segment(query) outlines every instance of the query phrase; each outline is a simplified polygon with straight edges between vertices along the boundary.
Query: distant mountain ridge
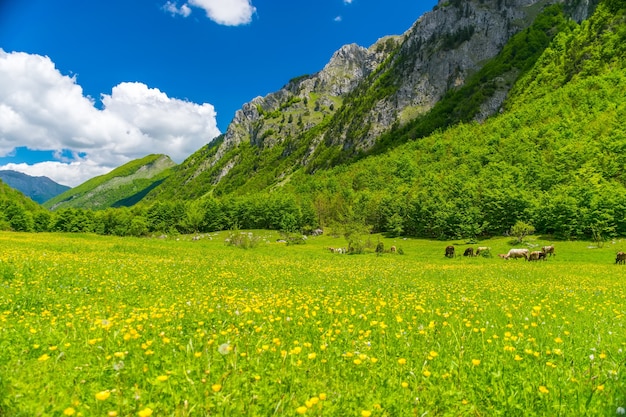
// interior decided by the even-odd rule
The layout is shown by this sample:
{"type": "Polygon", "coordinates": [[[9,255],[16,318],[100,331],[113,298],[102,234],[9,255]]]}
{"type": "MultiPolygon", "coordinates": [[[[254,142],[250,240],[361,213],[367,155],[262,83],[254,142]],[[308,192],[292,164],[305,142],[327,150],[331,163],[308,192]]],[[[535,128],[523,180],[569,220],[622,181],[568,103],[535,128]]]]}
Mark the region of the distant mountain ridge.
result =
{"type": "Polygon", "coordinates": [[[19,191],[36,202],[40,204],[70,189],[70,187],[60,184],[44,176],[32,176],[19,172],[11,170],[0,170],[0,179],[9,186],[19,191]]]}
{"type": "Polygon", "coordinates": [[[167,155],[153,154],[140,159],[132,161],[104,175],[96,177],[49,200],[43,206],[53,210],[65,208],[105,209],[111,207],[129,206],[137,203],[146,193],[159,184],[170,175],[172,167],[176,165],[167,155]]]}

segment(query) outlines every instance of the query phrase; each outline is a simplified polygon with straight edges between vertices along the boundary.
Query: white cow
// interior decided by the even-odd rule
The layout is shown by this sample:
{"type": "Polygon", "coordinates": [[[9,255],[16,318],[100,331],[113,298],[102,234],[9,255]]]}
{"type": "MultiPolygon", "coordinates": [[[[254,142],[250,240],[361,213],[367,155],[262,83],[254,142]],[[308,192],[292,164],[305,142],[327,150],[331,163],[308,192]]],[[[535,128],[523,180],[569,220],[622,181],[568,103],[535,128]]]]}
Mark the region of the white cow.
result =
{"type": "Polygon", "coordinates": [[[529,258],[529,250],[527,249],[510,249],[508,253],[507,254],[503,256],[503,258],[509,260],[507,259],[513,258],[515,259],[524,257],[527,261],[529,258]]]}

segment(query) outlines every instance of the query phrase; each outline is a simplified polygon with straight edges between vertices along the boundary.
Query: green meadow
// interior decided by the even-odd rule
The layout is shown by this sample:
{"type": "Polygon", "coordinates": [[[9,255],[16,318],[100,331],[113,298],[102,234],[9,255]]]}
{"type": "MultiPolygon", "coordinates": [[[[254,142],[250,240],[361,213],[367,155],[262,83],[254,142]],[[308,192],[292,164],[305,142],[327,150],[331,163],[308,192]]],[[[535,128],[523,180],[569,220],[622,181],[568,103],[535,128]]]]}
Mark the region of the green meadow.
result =
{"type": "Polygon", "coordinates": [[[457,256],[468,246],[467,242],[390,239],[371,235],[372,250],[362,255],[333,254],[326,248],[347,246],[344,239],[325,236],[309,238],[305,245],[285,245],[274,232],[252,231],[260,242],[251,250],[224,244],[229,232],[207,234],[194,242],[190,235],[162,239],[105,237],[85,234],[0,233],[0,415],[7,416],[316,416],[612,416],[626,413],[626,330],[626,265],[615,265],[615,252],[626,249],[626,241],[605,242],[599,249],[589,242],[553,242],[534,235],[526,239],[531,248],[554,243],[557,255],[544,261],[504,260],[497,257],[512,247],[507,238],[490,239],[470,246],[491,246],[492,257],[444,258],[444,246],[455,243],[457,256]],[[400,253],[375,254],[373,248],[380,240],[388,250],[394,244],[400,253]]]}

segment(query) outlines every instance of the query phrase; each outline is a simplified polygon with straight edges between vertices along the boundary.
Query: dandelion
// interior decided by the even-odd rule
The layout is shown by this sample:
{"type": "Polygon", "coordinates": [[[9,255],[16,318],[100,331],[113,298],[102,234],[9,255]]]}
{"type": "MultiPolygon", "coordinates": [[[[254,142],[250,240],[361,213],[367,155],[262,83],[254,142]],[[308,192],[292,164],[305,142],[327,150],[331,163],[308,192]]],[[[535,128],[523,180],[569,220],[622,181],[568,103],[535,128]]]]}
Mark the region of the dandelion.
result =
{"type": "Polygon", "coordinates": [[[402,358],[398,359],[398,364],[403,365],[405,365],[407,361],[406,360],[405,358],[402,358]]]}
{"type": "Polygon", "coordinates": [[[107,414],[108,417],[117,417],[119,412],[111,410],[113,411],[109,411],[107,414]]]}
{"type": "Polygon", "coordinates": [[[110,391],[108,390],[104,391],[102,391],[95,394],[95,398],[100,401],[104,401],[110,397],[110,391]]]}
{"type": "Polygon", "coordinates": [[[481,362],[479,359],[472,359],[472,361],[471,361],[474,367],[475,366],[479,366],[481,362]]]}
{"type": "Polygon", "coordinates": [[[152,415],[153,414],[153,410],[151,408],[147,407],[144,409],[139,411],[138,414],[139,417],[148,417],[152,415]]]}
{"type": "Polygon", "coordinates": [[[308,359],[312,360],[316,358],[316,353],[314,352],[308,354],[308,359]]]}
{"type": "Polygon", "coordinates": [[[38,361],[46,361],[51,357],[47,354],[44,354],[38,358],[38,361]]]}
{"type": "Polygon", "coordinates": [[[548,391],[547,387],[543,386],[539,386],[539,392],[543,394],[545,394],[549,393],[549,389],[548,391]]]}
{"type": "Polygon", "coordinates": [[[438,353],[435,351],[430,351],[429,354],[430,357],[434,358],[438,356],[438,353]]]}
{"type": "Polygon", "coordinates": [[[219,344],[218,351],[219,353],[223,355],[225,355],[229,353],[231,349],[230,344],[231,343],[227,342],[220,345],[219,344]]]}
{"type": "Polygon", "coordinates": [[[521,356],[517,355],[515,355],[514,360],[517,361],[521,361],[524,359],[521,356]]]}
{"type": "Polygon", "coordinates": [[[427,370],[424,370],[422,374],[426,377],[430,377],[431,376],[431,372],[427,370]]]}
{"type": "Polygon", "coordinates": [[[407,388],[409,385],[407,382],[403,381],[401,384],[402,388],[407,388]]]}
{"type": "Polygon", "coordinates": [[[603,391],[605,387],[603,386],[605,385],[599,385],[595,388],[599,391],[603,391]]]}
{"type": "Polygon", "coordinates": [[[67,416],[71,416],[75,414],[76,412],[75,408],[69,407],[63,411],[63,414],[67,416]]]}
{"type": "Polygon", "coordinates": [[[324,393],[320,393],[319,395],[319,399],[323,401],[325,401],[327,399],[327,395],[324,393]]]}
{"type": "Polygon", "coordinates": [[[368,410],[362,410],[361,412],[361,416],[364,417],[370,417],[372,414],[372,412],[368,410]]]}
{"type": "Polygon", "coordinates": [[[352,362],[356,365],[360,365],[362,362],[361,360],[357,358],[358,359],[356,359],[352,362]]]}
{"type": "Polygon", "coordinates": [[[168,375],[161,375],[157,376],[156,380],[160,382],[163,382],[167,380],[168,379],[168,375]]]}
{"type": "Polygon", "coordinates": [[[558,337],[554,339],[554,342],[557,343],[563,343],[563,340],[559,337],[558,337]]]}
{"type": "Polygon", "coordinates": [[[299,414],[305,414],[307,411],[308,410],[306,406],[301,406],[297,408],[296,411],[299,414]]]}
{"type": "Polygon", "coordinates": [[[222,385],[218,384],[213,384],[211,388],[212,388],[212,391],[217,393],[218,392],[222,389],[222,385]]]}

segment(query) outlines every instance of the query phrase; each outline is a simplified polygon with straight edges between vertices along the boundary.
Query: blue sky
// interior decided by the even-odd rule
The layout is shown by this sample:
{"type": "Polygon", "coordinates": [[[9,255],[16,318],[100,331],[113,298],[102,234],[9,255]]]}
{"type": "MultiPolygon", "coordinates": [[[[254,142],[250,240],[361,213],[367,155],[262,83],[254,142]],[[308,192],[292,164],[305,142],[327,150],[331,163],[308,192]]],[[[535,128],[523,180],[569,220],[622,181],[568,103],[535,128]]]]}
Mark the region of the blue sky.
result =
{"type": "Polygon", "coordinates": [[[404,33],[423,14],[432,9],[436,1],[386,0],[322,0],[314,2],[273,0],[125,0],[92,1],[78,0],[2,0],[0,4],[0,169],[14,169],[32,175],[45,175],[60,183],[74,186],[132,160],[153,153],[166,153],[178,163],[226,129],[237,109],[254,98],[278,90],[292,78],[321,70],[335,51],[345,44],[354,43],[367,47],[383,36],[404,33]]]}

